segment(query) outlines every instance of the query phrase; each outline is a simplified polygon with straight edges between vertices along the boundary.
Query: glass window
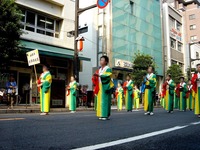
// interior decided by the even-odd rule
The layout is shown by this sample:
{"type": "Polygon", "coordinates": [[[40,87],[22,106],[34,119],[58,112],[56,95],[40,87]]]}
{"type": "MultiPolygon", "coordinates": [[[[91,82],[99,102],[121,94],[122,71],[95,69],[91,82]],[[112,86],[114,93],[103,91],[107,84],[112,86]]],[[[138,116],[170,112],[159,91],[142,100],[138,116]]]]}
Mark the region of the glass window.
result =
{"type": "Polygon", "coordinates": [[[170,44],[171,48],[172,48],[176,49],[176,40],[175,40],[171,38],[170,39],[170,44]]]}
{"type": "Polygon", "coordinates": [[[169,18],[169,23],[170,29],[175,27],[175,19],[173,19],[170,15],[169,18]]]}
{"type": "Polygon", "coordinates": [[[196,59],[199,59],[199,54],[200,53],[196,52],[196,59]]]}
{"type": "Polygon", "coordinates": [[[54,37],[53,36],[55,35],[51,32],[46,32],[46,35],[54,37]]]}
{"type": "Polygon", "coordinates": [[[181,51],[182,51],[182,43],[178,42],[178,50],[181,51]]]}
{"type": "Polygon", "coordinates": [[[191,20],[195,19],[195,14],[191,14],[193,15],[189,15],[189,19],[191,20]]]}
{"type": "Polygon", "coordinates": [[[173,60],[171,60],[171,64],[174,65],[172,64],[177,64],[177,61],[173,60]]]}
{"type": "Polygon", "coordinates": [[[25,10],[21,9],[21,22],[25,22],[25,12],[26,14],[25,10]]]}
{"type": "Polygon", "coordinates": [[[54,20],[49,18],[46,18],[46,28],[52,30],[54,30],[54,20]]]}
{"type": "Polygon", "coordinates": [[[194,24],[195,25],[190,25],[190,30],[195,30],[196,29],[196,25],[194,24]]]}
{"type": "Polygon", "coordinates": [[[45,31],[43,30],[37,29],[37,33],[44,34],[45,34],[45,31]]]}
{"type": "Polygon", "coordinates": [[[56,32],[59,32],[60,30],[60,21],[56,21],[56,32]]]}
{"type": "Polygon", "coordinates": [[[195,35],[196,36],[192,36],[191,35],[190,40],[193,41],[197,40],[197,36],[195,35]]]}
{"type": "Polygon", "coordinates": [[[40,15],[38,15],[37,18],[37,26],[41,28],[45,28],[45,24],[46,20],[45,22],[45,17],[40,15]]]}
{"type": "Polygon", "coordinates": [[[35,14],[31,12],[27,11],[26,22],[29,26],[29,23],[31,25],[35,25],[35,14]]]}
{"type": "Polygon", "coordinates": [[[176,24],[176,28],[179,32],[181,29],[181,25],[182,27],[181,23],[177,22],[176,24]]]}
{"type": "Polygon", "coordinates": [[[32,27],[26,26],[25,29],[26,30],[34,32],[35,29],[32,27]]]}

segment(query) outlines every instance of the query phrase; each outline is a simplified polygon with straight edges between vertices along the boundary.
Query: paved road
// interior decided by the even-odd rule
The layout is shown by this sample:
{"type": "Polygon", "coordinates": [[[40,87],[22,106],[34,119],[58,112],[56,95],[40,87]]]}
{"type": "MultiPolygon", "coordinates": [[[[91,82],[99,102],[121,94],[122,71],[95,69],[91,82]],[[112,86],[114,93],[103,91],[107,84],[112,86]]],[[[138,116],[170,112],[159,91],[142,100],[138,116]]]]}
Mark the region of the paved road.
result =
{"type": "Polygon", "coordinates": [[[113,111],[112,113],[111,120],[107,121],[102,121],[97,119],[94,112],[77,112],[76,114],[64,113],[54,113],[47,116],[39,116],[39,114],[18,114],[0,115],[0,150],[64,150],[80,148],[84,150],[98,148],[108,150],[139,150],[157,150],[155,149],[164,150],[196,150],[200,149],[200,119],[194,116],[192,112],[183,112],[175,111],[174,114],[168,114],[162,109],[155,109],[155,116],[144,116],[143,111],[128,113],[124,111],[120,112],[113,111]]]}

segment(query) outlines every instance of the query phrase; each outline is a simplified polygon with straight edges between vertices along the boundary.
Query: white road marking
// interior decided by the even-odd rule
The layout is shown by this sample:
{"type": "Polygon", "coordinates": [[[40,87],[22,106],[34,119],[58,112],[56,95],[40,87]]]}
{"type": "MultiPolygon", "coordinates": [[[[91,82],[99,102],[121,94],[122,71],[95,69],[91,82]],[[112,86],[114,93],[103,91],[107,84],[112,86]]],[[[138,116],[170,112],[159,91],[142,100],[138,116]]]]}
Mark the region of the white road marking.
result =
{"type": "Polygon", "coordinates": [[[196,125],[200,124],[200,121],[198,122],[191,123],[191,125],[196,125]]]}
{"type": "Polygon", "coordinates": [[[11,121],[20,120],[24,120],[26,118],[0,118],[0,121],[11,121]]]}
{"type": "Polygon", "coordinates": [[[192,125],[195,125],[200,124],[200,122],[196,122],[183,126],[178,126],[167,129],[162,130],[149,133],[137,136],[124,139],[113,141],[105,143],[89,146],[84,147],[80,148],[72,149],[75,150],[94,150],[110,147],[123,144],[126,143],[132,142],[143,139],[159,135],[170,132],[182,129],[188,127],[192,125]]]}

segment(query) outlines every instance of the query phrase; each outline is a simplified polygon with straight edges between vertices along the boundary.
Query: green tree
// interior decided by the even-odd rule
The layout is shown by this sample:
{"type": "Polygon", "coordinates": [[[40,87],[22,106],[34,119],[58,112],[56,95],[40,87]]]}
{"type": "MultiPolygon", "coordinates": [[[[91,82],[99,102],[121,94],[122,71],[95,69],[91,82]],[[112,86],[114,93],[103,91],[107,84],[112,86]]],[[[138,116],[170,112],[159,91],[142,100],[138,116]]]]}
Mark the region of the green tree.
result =
{"type": "Polygon", "coordinates": [[[3,66],[4,69],[6,67],[7,69],[7,66],[11,60],[17,57],[20,51],[19,46],[18,48],[20,36],[22,33],[20,29],[20,27],[21,11],[20,11],[15,3],[15,0],[0,0],[0,70],[3,66]]]}
{"type": "Polygon", "coordinates": [[[140,86],[143,80],[143,77],[147,74],[147,70],[149,66],[153,66],[155,69],[156,65],[154,59],[149,55],[140,53],[139,51],[138,53],[136,53],[134,58],[133,65],[133,73],[132,75],[134,82],[137,86],[140,86]]]}
{"type": "Polygon", "coordinates": [[[171,65],[167,71],[167,74],[171,74],[172,78],[173,79],[175,83],[179,83],[179,79],[182,75],[183,77],[183,72],[181,67],[179,65],[175,64],[171,65]]]}

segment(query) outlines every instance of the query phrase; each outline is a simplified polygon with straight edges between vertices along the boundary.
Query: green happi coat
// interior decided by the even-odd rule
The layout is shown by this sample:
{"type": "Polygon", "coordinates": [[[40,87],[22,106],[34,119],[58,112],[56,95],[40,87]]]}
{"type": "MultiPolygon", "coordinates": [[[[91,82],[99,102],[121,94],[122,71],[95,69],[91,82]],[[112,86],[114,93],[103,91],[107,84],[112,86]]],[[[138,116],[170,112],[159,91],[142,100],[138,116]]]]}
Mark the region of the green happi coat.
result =
{"type": "Polygon", "coordinates": [[[134,84],[132,80],[128,81],[127,80],[124,84],[125,98],[126,110],[128,111],[132,111],[133,107],[133,85],[134,87],[133,83],[134,84]]]}
{"type": "Polygon", "coordinates": [[[178,109],[179,107],[179,98],[176,92],[176,90],[174,90],[174,109],[178,109]]]}
{"type": "Polygon", "coordinates": [[[168,84],[167,88],[168,86],[166,93],[166,97],[165,95],[166,101],[165,99],[166,102],[166,106],[165,104],[166,107],[164,108],[168,111],[173,111],[174,98],[174,94],[175,84],[173,80],[171,80],[167,82],[168,84]]]}
{"type": "Polygon", "coordinates": [[[105,68],[100,68],[99,71],[99,90],[97,96],[97,107],[96,114],[97,112],[97,117],[104,118],[108,118],[110,116],[111,104],[111,90],[114,86],[114,85],[111,79],[112,73],[112,69],[107,66],[103,67],[105,68]]]}
{"type": "Polygon", "coordinates": [[[76,95],[77,87],[77,83],[75,80],[74,82],[70,82],[69,89],[70,87],[70,94],[68,96],[69,106],[69,110],[72,111],[76,111],[76,95]]]}
{"type": "Polygon", "coordinates": [[[52,77],[49,71],[44,73],[40,76],[40,81],[42,84],[40,91],[40,98],[41,112],[46,113],[48,113],[50,110],[50,103],[51,89],[52,77]]]}
{"type": "Polygon", "coordinates": [[[186,109],[186,98],[187,86],[185,82],[182,83],[181,82],[179,86],[180,92],[179,106],[179,110],[181,111],[185,111],[186,109]]]}
{"type": "Polygon", "coordinates": [[[144,97],[144,111],[151,112],[153,112],[153,93],[155,89],[156,83],[156,75],[152,73],[153,74],[149,74],[145,77],[149,80],[144,79],[146,80],[144,81],[146,84],[145,92],[144,97]]]}

